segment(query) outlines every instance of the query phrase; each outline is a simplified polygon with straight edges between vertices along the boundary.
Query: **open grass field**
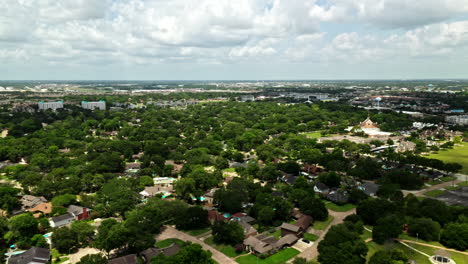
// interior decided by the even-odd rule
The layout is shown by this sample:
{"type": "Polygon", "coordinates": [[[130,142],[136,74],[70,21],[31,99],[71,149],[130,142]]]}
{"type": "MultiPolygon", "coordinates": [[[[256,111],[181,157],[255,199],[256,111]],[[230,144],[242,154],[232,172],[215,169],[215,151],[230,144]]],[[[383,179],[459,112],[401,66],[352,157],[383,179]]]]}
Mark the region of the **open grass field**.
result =
{"type": "MultiPolygon", "coordinates": [[[[445,251],[447,252],[446,253],[449,257],[455,261],[455,263],[460,264],[458,263],[464,264],[468,263],[468,256],[458,253],[445,251]]],[[[429,255],[436,255],[439,250],[435,248],[409,243],[408,244],[416,249],[421,251],[429,255]]],[[[426,263],[430,263],[428,259],[426,263]]]]}
{"type": "MultiPolygon", "coordinates": [[[[369,250],[366,259],[369,260],[372,255],[377,251],[384,249],[399,249],[403,251],[408,257],[410,261],[414,261],[418,264],[431,264],[430,260],[425,256],[399,243],[387,243],[383,245],[376,244],[375,242],[368,242],[367,245],[369,250]]],[[[411,243],[407,243],[407,244],[420,251],[425,253],[431,256],[436,254],[441,250],[423,245],[419,245],[411,243]]],[[[463,264],[468,263],[468,256],[458,253],[450,252],[446,251],[450,258],[452,258],[457,264],[461,263],[463,264]]],[[[431,244],[440,245],[436,242],[431,242],[431,244]]],[[[406,235],[403,239],[407,239],[406,235]]],[[[421,239],[419,242],[423,242],[421,239]]]]}
{"type": "Polygon", "coordinates": [[[437,159],[441,160],[445,162],[456,162],[462,165],[463,167],[461,171],[461,173],[468,174],[468,143],[464,141],[463,146],[456,146],[455,145],[453,149],[444,150],[440,150],[437,154],[431,154],[425,157],[437,159]]]}
{"type": "Polygon", "coordinates": [[[331,216],[329,215],[327,220],[323,221],[315,221],[313,225],[313,228],[317,230],[325,230],[328,225],[333,221],[333,216],[331,216]]]}
{"type": "Polygon", "coordinates": [[[350,204],[338,205],[332,202],[328,201],[326,203],[325,201],[326,208],[332,210],[332,211],[341,212],[345,212],[353,209],[357,207],[356,205],[350,204]]]}
{"type": "Polygon", "coordinates": [[[443,190],[433,190],[431,191],[425,192],[424,195],[426,196],[433,197],[437,197],[447,192],[443,190]]]}
{"type": "Polygon", "coordinates": [[[300,253],[298,250],[291,248],[287,248],[285,249],[280,251],[267,258],[263,259],[261,259],[253,255],[248,255],[237,258],[236,261],[241,264],[281,264],[285,263],[290,259],[294,257],[300,253]]]}
{"type": "Polygon", "coordinates": [[[444,247],[443,245],[436,241],[427,241],[414,237],[411,236],[406,233],[403,233],[398,237],[402,239],[414,241],[424,243],[431,244],[431,245],[444,247]]]}
{"type": "Polygon", "coordinates": [[[367,242],[368,249],[368,253],[366,257],[367,261],[369,261],[369,260],[375,252],[385,249],[389,250],[394,249],[399,249],[401,250],[408,256],[409,260],[413,260],[414,261],[418,264],[431,264],[428,258],[427,257],[408,248],[398,243],[387,243],[383,245],[380,245],[374,242],[369,242],[368,244],[367,242]]]}

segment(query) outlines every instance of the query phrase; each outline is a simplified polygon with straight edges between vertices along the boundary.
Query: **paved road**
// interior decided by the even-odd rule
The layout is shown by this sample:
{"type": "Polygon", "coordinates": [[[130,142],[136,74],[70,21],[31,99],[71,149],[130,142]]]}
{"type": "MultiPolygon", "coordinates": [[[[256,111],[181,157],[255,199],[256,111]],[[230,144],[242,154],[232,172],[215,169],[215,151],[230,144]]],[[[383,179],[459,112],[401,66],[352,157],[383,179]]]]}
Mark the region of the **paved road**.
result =
{"type": "MultiPolygon", "coordinates": [[[[346,212],[337,212],[329,210],[328,211],[330,215],[334,217],[333,221],[330,224],[322,233],[321,231],[319,238],[315,241],[313,245],[302,252],[298,255],[296,256],[299,257],[304,258],[308,260],[312,260],[318,256],[318,251],[317,247],[319,243],[324,237],[331,227],[331,226],[336,225],[342,223],[345,217],[349,215],[353,214],[357,211],[354,209],[351,210],[346,212]]],[[[288,261],[292,263],[292,260],[288,261]]]]}
{"type": "Polygon", "coordinates": [[[424,193],[434,190],[435,190],[447,187],[452,186],[452,184],[457,184],[462,181],[459,180],[457,180],[453,181],[445,182],[435,185],[429,187],[418,191],[411,192],[407,191],[403,191],[406,196],[408,193],[412,193],[416,196],[424,196],[424,193]]]}
{"type": "Polygon", "coordinates": [[[212,258],[216,261],[221,264],[239,264],[228,257],[221,252],[211,246],[207,244],[195,237],[189,235],[174,228],[170,226],[163,226],[163,230],[160,234],[155,237],[157,241],[166,239],[171,238],[176,238],[181,240],[199,244],[203,247],[204,250],[209,250],[212,254],[212,258]]]}

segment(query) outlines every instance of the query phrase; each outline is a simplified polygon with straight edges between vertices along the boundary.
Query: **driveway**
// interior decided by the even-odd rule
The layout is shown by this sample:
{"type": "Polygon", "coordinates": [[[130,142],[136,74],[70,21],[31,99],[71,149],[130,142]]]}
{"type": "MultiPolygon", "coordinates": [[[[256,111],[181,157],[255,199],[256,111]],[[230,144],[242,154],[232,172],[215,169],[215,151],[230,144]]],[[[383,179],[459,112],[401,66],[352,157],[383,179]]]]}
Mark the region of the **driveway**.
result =
{"type": "Polygon", "coordinates": [[[76,253],[68,255],[69,259],[69,260],[64,262],[63,264],[71,263],[72,264],[79,262],[82,257],[87,255],[90,254],[96,254],[101,252],[98,249],[94,248],[80,248],[76,253]]]}
{"type": "Polygon", "coordinates": [[[155,237],[157,241],[163,240],[171,238],[176,238],[181,240],[199,244],[203,247],[203,249],[212,252],[212,258],[219,263],[226,264],[239,264],[228,257],[221,252],[211,246],[207,244],[195,237],[189,235],[174,228],[170,226],[164,226],[161,233],[155,237]]]}
{"type": "MultiPolygon", "coordinates": [[[[315,259],[318,255],[318,251],[317,247],[319,243],[324,237],[331,227],[332,226],[342,223],[345,217],[349,216],[347,215],[355,214],[356,210],[352,208],[352,210],[345,212],[337,212],[330,210],[328,210],[329,214],[334,218],[333,220],[327,228],[322,232],[320,234],[319,238],[314,242],[312,246],[306,249],[298,255],[296,256],[299,257],[304,258],[308,260],[308,261],[311,260],[315,259]]],[[[288,262],[292,262],[293,259],[292,259],[288,262]]]]}

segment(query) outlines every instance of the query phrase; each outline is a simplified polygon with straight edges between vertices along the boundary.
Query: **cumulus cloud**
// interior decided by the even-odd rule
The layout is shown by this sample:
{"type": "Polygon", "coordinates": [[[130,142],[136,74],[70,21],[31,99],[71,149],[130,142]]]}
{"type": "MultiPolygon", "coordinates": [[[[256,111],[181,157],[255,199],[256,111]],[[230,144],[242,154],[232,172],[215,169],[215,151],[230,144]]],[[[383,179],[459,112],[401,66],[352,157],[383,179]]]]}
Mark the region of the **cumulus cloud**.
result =
{"type": "Polygon", "coordinates": [[[427,0],[422,4],[416,1],[398,0],[236,0],[60,0],[2,0],[0,4],[0,57],[60,65],[96,65],[115,64],[119,65],[176,63],[211,64],[232,64],[237,62],[266,61],[273,63],[332,62],[342,62],[355,63],[363,61],[377,61],[395,57],[458,56],[467,48],[468,0],[427,0]],[[362,30],[354,30],[353,25],[362,30]]]}

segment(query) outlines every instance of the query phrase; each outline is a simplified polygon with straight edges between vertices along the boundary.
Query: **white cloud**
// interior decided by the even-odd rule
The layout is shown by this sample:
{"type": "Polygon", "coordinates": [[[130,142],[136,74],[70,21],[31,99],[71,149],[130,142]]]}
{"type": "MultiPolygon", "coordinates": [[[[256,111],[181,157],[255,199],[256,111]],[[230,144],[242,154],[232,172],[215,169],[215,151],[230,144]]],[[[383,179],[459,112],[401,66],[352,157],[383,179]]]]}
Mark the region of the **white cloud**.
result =
{"type": "Polygon", "coordinates": [[[182,62],[197,64],[230,64],[261,61],[272,64],[313,62],[318,63],[343,63],[376,62],[396,58],[419,58],[431,56],[463,57],[462,52],[466,50],[468,21],[463,21],[463,15],[468,15],[468,0],[425,0],[423,5],[418,1],[396,0],[236,0],[30,0],[2,0],[0,4],[0,58],[34,61],[42,64],[71,65],[145,65],[182,62]],[[447,22],[457,17],[460,22],[447,22]],[[337,28],[341,24],[345,25],[344,29],[337,28]]]}

